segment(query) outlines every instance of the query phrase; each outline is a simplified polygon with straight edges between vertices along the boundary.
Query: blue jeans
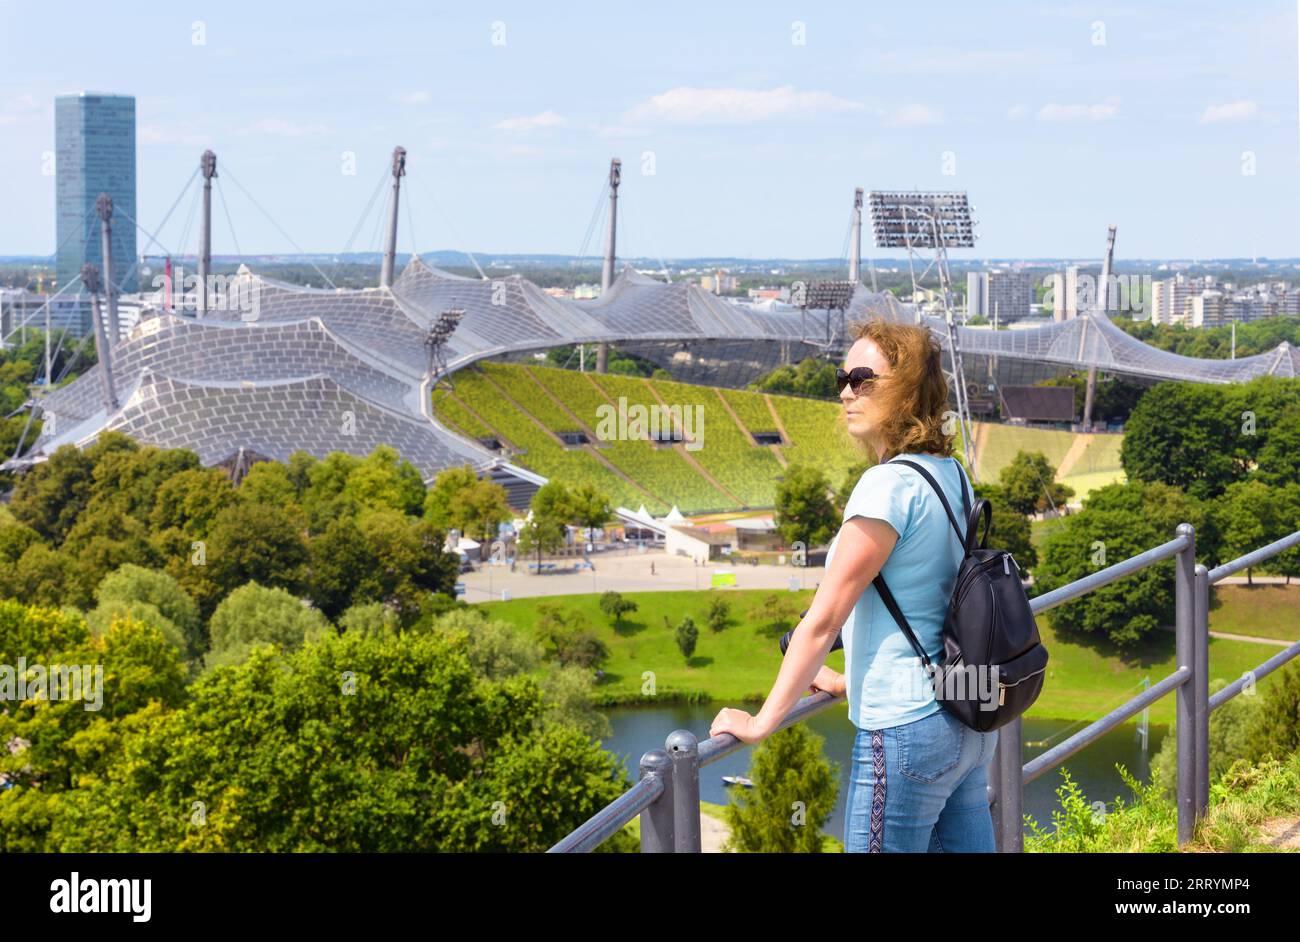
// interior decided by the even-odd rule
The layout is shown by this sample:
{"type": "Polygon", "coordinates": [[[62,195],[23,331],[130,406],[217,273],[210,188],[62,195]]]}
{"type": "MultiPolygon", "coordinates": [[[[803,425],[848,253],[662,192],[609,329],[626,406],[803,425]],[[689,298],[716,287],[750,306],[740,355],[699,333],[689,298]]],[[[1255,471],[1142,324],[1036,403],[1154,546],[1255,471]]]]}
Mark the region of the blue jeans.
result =
{"type": "Polygon", "coordinates": [[[859,729],[854,741],[845,819],[845,852],[994,852],[996,848],[987,794],[987,770],[996,746],[998,731],[984,733],[971,729],[943,708],[917,721],[878,730],[859,729]]]}

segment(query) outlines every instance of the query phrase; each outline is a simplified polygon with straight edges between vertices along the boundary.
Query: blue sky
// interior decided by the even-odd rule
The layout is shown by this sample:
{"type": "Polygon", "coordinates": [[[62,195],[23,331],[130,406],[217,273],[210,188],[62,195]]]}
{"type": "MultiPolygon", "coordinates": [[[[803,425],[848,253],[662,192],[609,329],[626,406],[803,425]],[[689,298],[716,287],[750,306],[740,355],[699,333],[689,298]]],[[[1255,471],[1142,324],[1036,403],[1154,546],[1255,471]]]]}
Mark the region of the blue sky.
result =
{"type": "MultiPolygon", "coordinates": [[[[305,251],[334,252],[345,247],[396,143],[407,147],[412,228],[402,212],[400,249],[578,253],[611,156],[624,160],[620,254],[833,257],[842,253],[853,187],[966,189],[979,210],[980,243],[967,257],[1096,257],[1109,223],[1119,226],[1116,257],[1296,256],[1300,182],[1296,0],[1241,3],[816,3],[492,4],[207,2],[58,4],[0,1],[0,255],[53,251],[55,179],[42,171],[53,145],[53,95],[85,88],[137,97],[140,222],[156,228],[206,148],[218,151],[235,236],[217,208],[214,252],[291,252],[292,246],[230,181],[237,178],[305,251]]],[[[195,236],[179,246],[185,203],[159,235],[171,251],[195,251],[195,236]]],[[[377,247],[368,222],[352,248],[377,247]]]]}

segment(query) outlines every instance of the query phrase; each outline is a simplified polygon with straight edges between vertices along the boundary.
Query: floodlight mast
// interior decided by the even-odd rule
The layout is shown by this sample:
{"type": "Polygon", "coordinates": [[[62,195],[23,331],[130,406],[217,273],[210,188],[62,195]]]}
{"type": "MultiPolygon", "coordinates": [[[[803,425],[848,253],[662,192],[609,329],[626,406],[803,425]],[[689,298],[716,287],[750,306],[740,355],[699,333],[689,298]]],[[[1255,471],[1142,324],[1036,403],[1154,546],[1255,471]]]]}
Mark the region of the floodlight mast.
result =
{"type": "Polygon", "coordinates": [[[978,480],[975,442],[956,326],[954,322],[947,251],[950,243],[955,247],[973,247],[975,238],[966,192],[887,192],[873,191],[871,195],[873,230],[877,247],[906,247],[913,289],[915,323],[921,323],[920,296],[922,292],[921,283],[933,267],[937,273],[950,354],[950,378],[953,383],[962,441],[972,480],[978,480]],[[918,278],[915,269],[914,258],[922,248],[934,253],[918,278]]]}
{"type": "Polygon", "coordinates": [[[392,173],[393,179],[388,234],[380,275],[380,288],[390,288],[393,280],[397,242],[398,216],[401,177],[405,175],[406,150],[399,146],[394,149],[392,157],[392,173]]]}
{"type": "Polygon", "coordinates": [[[427,354],[427,377],[430,383],[430,388],[435,385],[440,377],[446,376],[449,387],[454,389],[450,379],[450,373],[444,355],[444,346],[465,314],[464,309],[452,308],[442,312],[438,319],[430,328],[424,340],[427,354]]]}
{"type": "Polygon", "coordinates": [[[859,187],[855,189],[853,214],[852,243],[850,262],[849,279],[855,284],[860,283],[861,245],[863,194],[863,189],[859,187]]]}
{"type": "MultiPolygon", "coordinates": [[[[609,172],[609,186],[610,192],[608,214],[608,224],[606,246],[602,269],[602,298],[609,289],[613,280],[616,255],[617,209],[618,190],[621,180],[621,159],[615,158],[611,160],[609,172]]],[[[597,346],[597,356],[596,373],[607,373],[608,342],[599,342],[597,346]]]]}

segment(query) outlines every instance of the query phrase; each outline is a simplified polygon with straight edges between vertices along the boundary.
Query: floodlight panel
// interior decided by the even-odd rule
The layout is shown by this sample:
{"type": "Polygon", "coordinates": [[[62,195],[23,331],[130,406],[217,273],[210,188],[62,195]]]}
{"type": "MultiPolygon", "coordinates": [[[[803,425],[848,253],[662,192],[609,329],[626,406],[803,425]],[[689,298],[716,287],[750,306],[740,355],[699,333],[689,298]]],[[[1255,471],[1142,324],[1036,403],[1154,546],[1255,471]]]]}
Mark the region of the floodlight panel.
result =
{"type": "Polygon", "coordinates": [[[879,248],[904,248],[925,249],[974,247],[975,240],[970,205],[965,192],[907,191],[871,191],[869,201],[874,243],[879,248]]]}
{"type": "Polygon", "coordinates": [[[808,285],[803,306],[808,309],[821,310],[839,310],[848,309],[856,284],[850,280],[821,280],[812,282],[808,285]]]}

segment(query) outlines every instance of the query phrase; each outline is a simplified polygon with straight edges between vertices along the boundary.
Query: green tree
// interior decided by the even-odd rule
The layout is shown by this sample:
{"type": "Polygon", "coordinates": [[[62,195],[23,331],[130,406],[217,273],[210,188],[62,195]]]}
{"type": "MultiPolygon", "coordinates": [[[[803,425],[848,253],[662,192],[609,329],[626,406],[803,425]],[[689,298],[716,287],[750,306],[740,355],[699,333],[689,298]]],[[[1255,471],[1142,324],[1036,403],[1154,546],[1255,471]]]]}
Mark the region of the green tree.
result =
{"type": "Polygon", "coordinates": [[[298,505],[298,490],[286,466],[274,461],[259,461],[252,466],[239,484],[237,495],[241,501],[286,507],[298,505]]]}
{"type": "Polygon", "coordinates": [[[517,536],[518,551],[522,555],[527,555],[535,552],[539,575],[543,554],[557,551],[566,545],[566,529],[562,519],[546,515],[533,510],[531,517],[525,521],[517,536]]]}
{"type": "Polygon", "coordinates": [[[299,516],[282,507],[255,503],[238,503],[222,510],[215,518],[206,546],[204,574],[209,585],[199,600],[201,610],[211,611],[220,598],[236,588],[250,582],[297,592],[302,587],[308,561],[308,547],[299,516]]]}
{"type": "Polygon", "coordinates": [[[282,589],[264,587],[252,581],[231,592],[217,607],[210,620],[211,650],[206,663],[209,668],[225,664],[242,663],[256,645],[273,644],[288,652],[295,651],[305,643],[321,639],[331,628],[321,613],[282,589]]]}
{"type": "MultiPolygon", "coordinates": [[[[1300,665],[1293,661],[1280,670],[1258,699],[1262,700],[1256,720],[1251,724],[1247,738],[1245,755],[1253,760],[1271,757],[1284,759],[1300,750],[1300,665]]],[[[1244,694],[1235,699],[1242,699],[1252,695],[1244,694]]]]}
{"type": "Polygon", "coordinates": [[[585,617],[578,613],[567,610],[554,603],[538,603],[537,637],[548,646],[550,652],[562,666],[574,664],[589,668],[598,666],[609,658],[609,649],[591,629],[585,617]]]}
{"type": "Polygon", "coordinates": [[[1238,420],[1227,407],[1227,394],[1221,387],[1177,382],[1160,384],[1148,390],[1134,408],[1126,426],[1121,451],[1121,462],[1128,479],[1170,484],[1200,499],[1214,498],[1243,473],[1243,463],[1237,454],[1242,439],[1238,420]]]}
{"type": "Polygon", "coordinates": [[[1074,492],[1071,488],[1055,481],[1056,470],[1043,453],[1019,451],[1009,465],[1002,470],[999,480],[1003,498],[1008,505],[1019,514],[1025,515],[1061,508],[1074,492]]]}
{"type": "Polygon", "coordinates": [[[508,505],[508,495],[504,488],[487,479],[481,479],[468,465],[446,469],[439,473],[424,500],[424,518],[433,526],[444,531],[455,528],[465,535],[484,541],[490,541],[496,537],[499,524],[511,519],[512,513],[508,505]]]}
{"type": "Polygon", "coordinates": [[[1158,482],[1129,481],[1107,485],[1092,491],[1085,500],[1085,507],[1092,510],[1117,510],[1143,517],[1158,536],[1161,543],[1174,538],[1176,529],[1181,523],[1190,523],[1195,529],[1197,557],[1218,564],[1221,550],[1217,525],[1211,504],[1197,499],[1170,485],[1158,482]]]}
{"type": "MultiPolygon", "coordinates": [[[[537,682],[522,675],[493,683],[473,671],[461,641],[440,634],[405,634],[390,636],[342,635],[280,658],[261,648],[242,664],[219,669],[193,685],[190,701],[178,710],[152,712],[124,734],[118,758],[99,776],[63,797],[51,822],[48,850],[68,851],[541,852],[619,795],[630,785],[620,762],[576,728],[542,724],[544,706],[537,682]],[[202,826],[192,823],[193,802],[202,801],[207,812],[202,826]]],[[[630,849],[626,838],[619,837],[610,849],[630,849]]]]}
{"type": "Polygon", "coordinates": [[[599,600],[599,605],[602,611],[613,623],[614,629],[620,629],[623,615],[637,610],[637,603],[623,597],[621,593],[611,590],[602,594],[599,600]]]}
{"type": "MultiPolygon", "coordinates": [[[[1022,571],[1031,570],[1037,565],[1038,556],[1031,539],[1031,529],[1028,518],[1014,509],[1006,500],[1004,489],[998,485],[975,484],[973,488],[975,497],[988,500],[992,507],[992,518],[988,536],[988,545],[1011,553],[1022,571]]],[[[958,508],[953,508],[956,513],[958,508]]]]}
{"type": "Polygon", "coordinates": [[[696,648],[698,637],[698,630],[694,621],[687,615],[678,626],[674,634],[675,643],[685,659],[689,662],[696,648]]]}
{"type": "Polygon", "coordinates": [[[584,481],[570,491],[568,497],[569,510],[573,524],[585,529],[595,529],[603,527],[614,515],[608,495],[588,481],[584,481]]]}
{"type": "Polygon", "coordinates": [[[801,540],[809,548],[827,543],[836,533],[838,519],[831,497],[829,484],[821,470],[805,465],[789,465],[777,488],[775,521],[777,530],[784,542],[789,545],[801,540]]]}
{"type": "Polygon", "coordinates": [[[388,445],[380,445],[350,471],[341,494],[362,507],[378,510],[391,510],[411,515],[421,515],[426,494],[421,476],[410,462],[400,458],[396,449],[388,445]]]}
{"type": "Polygon", "coordinates": [[[711,600],[706,618],[709,629],[715,633],[725,630],[730,620],[730,607],[725,598],[718,596],[711,600]]]}
{"type": "Polygon", "coordinates": [[[1274,424],[1267,428],[1266,440],[1257,451],[1257,474],[1260,480],[1269,485],[1281,485],[1291,482],[1300,481],[1300,407],[1290,407],[1281,413],[1274,424]]]}
{"type": "MultiPolygon", "coordinates": [[[[1294,517],[1284,525],[1278,518],[1279,503],[1277,489],[1271,488],[1258,480],[1236,482],[1228,486],[1214,506],[1213,516],[1223,538],[1223,553],[1230,558],[1236,558],[1261,547],[1284,535],[1282,531],[1291,532],[1297,522],[1294,517]]],[[[1247,583],[1252,585],[1252,568],[1247,568],[1247,583]]]]}
{"type": "Polygon", "coordinates": [[[821,829],[833,810],[838,789],[838,765],[827,760],[823,753],[823,739],[806,728],[806,724],[797,724],[772,734],[755,748],[749,773],[755,787],[741,792],[737,801],[727,805],[726,818],[730,833],[726,847],[730,851],[760,853],[821,853],[824,839],[821,829]]]}
{"type": "Polygon", "coordinates": [[[42,537],[56,545],[61,543],[88,502],[92,493],[94,461],[88,450],[82,451],[71,445],[64,445],[54,451],[47,460],[34,466],[18,479],[13,492],[10,508],[16,520],[32,528],[42,537]]]}
{"type": "MultiPolygon", "coordinates": [[[[1101,637],[1121,648],[1131,648],[1151,632],[1174,621],[1173,562],[1168,559],[1050,610],[1048,617],[1056,630],[1078,637],[1101,637]]],[[[1121,510],[1086,509],[1067,518],[1045,541],[1043,558],[1034,572],[1036,593],[1046,593],[1129,558],[1169,539],[1168,534],[1157,533],[1144,516],[1121,510]]]]}
{"type": "MultiPolygon", "coordinates": [[[[98,585],[95,594],[102,618],[115,604],[144,606],[141,610],[146,616],[150,608],[179,631],[181,639],[180,650],[188,657],[196,656],[206,650],[207,642],[196,603],[169,574],[128,563],[106,576],[98,585]]],[[[147,617],[136,616],[141,620],[150,621],[147,617]]]]}
{"type": "Polygon", "coordinates": [[[174,528],[196,539],[204,538],[218,513],[235,502],[236,493],[227,476],[216,468],[194,468],[183,470],[170,476],[160,484],[152,508],[149,521],[151,529],[158,531],[174,528]]]}

